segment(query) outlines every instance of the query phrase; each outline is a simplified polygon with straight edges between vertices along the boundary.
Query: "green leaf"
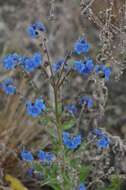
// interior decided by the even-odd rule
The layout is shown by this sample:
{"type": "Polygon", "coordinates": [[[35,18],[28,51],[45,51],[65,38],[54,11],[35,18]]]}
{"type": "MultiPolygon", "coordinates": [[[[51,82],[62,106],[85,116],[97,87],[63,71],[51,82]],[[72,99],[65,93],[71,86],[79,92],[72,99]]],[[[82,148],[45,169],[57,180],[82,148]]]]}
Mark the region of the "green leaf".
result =
{"type": "Polygon", "coordinates": [[[48,145],[52,145],[52,143],[53,142],[49,141],[45,143],[43,143],[40,145],[42,149],[45,149],[48,145]]]}
{"type": "Polygon", "coordinates": [[[83,166],[80,168],[79,177],[79,182],[82,183],[83,181],[83,184],[88,176],[90,170],[90,166],[83,166]]]}
{"type": "Polygon", "coordinates": [[[109,188],[108,186],[106,190],[120,190],[120,182],[121,182],[119,178],[117,177],[116,177],[112,179],[112,182],[109,186],[109,188]]]}
{"type": "Polygon", "coordinates": [[[57,133],[54,129],[48,128],[46,130],[48,134],[57,140],[58,140],[58,134],[57,133]]]}
{"type": "Polygon", "coordinates": [[[68,175],[64,174],[63,176],[65,189],[71,189],[71,181],[68,175]]]}
{"type": "Polygon", "coordinates": [[[55,190],[61,190],[60,183],[59,185],[58,180],[55,179],[54,181],[52,180],[47,184],[55,190]]]}
{"type": "Polygon", "coordinates": [[[46,171],[47,172],[45,167],[39,164],[35,163],[34,162],[33,166],[36,171],[39,172],[44,173],[42,174],[46,175],[46,171]]]}
{"type": "Polygon", "coordinates": [[[64,122],[62,126],[63,130],[67,130],[71,128],[72,128],[75,123],[76,120],[74,119],[69,120],[71,121],[64,122]]]}
{"type": "Polygon", "coordinates": [[[76,168],[78,160],[76,159],[78,158],[72,158],[74,159],[70,160],[70,165],[72,168],[76,168]]]}
{"type": "Polygon", "coordinates": [[[41,120],[44,125],[48,125],[53,123],[53,117],[52,116],[48,116],[44,114],[43,113],[42,118],[41,120]]]}

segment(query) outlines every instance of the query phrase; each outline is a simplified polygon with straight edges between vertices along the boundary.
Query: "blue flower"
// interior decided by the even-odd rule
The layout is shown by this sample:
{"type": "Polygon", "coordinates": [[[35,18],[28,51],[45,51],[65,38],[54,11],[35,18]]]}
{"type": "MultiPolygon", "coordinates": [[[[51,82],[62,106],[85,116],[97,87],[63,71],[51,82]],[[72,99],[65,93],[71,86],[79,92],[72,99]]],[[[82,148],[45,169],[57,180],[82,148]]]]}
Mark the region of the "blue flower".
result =
{"type": "Polygon", "coordinates": [[[6,55],[2,62],[4,69],[9,70],[9,69],[13,69],[16,65],[16,63],[17,65],[20,60],[20,56],[16,53],[14,53],[12,54],[6,55]]]}
{"type": "Polygon", "coordinates": [[[42,32],[46,32],[46,30],[42,22],[38,21],[36,21],[34,25],[34,27],[38,30],[42,32]]]}
{"type": "Polygon", "coordinates": [[[23,149],[21,153],[22,160],[25,161],[33,161],[34,159],[32,153],[30,151],[26,152],[24,146],[23,149]]]}
{"type": "Polygon", "coordinates": [[[74,47],[74,51],[79,55],[83,53],[88,52],[89,48],[89,45],[86,39],[80,37],[76,43],[75,43],[74,47]]]}
{"type": "Polygon", "coordinates": [[[33,173],[34,169],[32,168],[31,167],[28,171],[29,176],[32,177],[33,175],[33,173]]]}
{"type": "Polygon", "coordinates": [[[30,72],[34,71],[35,67],[35,62],[31,59],[26,59],[25,61],[25,65],[24,66],[26,70],[26,71],[30,73],[30,72]]]}
{"type": "Polygon", "coordinates": [[[42,64],[42,58],[40,53],[36,52],[35,54],[34,52],[33,59],[33,60],[35,64],[35,68],[36,68],[42,64]]]}
{"type": "Polygon", "coordinates": [[[85,183],[81,183],[79,187],[80,188],[75,189],[78,190],[86,190],[86,188],[84,184],[85,183]]]}
{"type": "Polygon", "coordinates": [[[35,38],[36,37],[36,33],[34,28],[32,27],[34,26],[29,26],[28,29],[29,36],[32,38],[35,38]]]}
{"type": "Polygon", "coordinates": [[[86,65],[85,63],[86,67],[86,71],[89,75],[91,71],[94,67],[94,65],[93,60],[87,57],[85,57],[86,65]]]}
{"type": "Polygon", "coordinates": [[[79,189],[80,190],[86,190],[86,188],[84,184],[82,183],[81,182],[79,189]]]}
{"type": "Polygon", "coordinates": [[[71,138],[69,133],[67,132],[63,132],[62,136],[64,144],[65,144],[68,149],[75,149],[81,144],[82,138],[81,140],[81,135],[80,134],[76,136],[75,136],[72,138],[71,138]]]}
{"type": "Polygon", "coordinates": [[[13,80],[11,79],[9,80],[7,79],[3,81],[2,86],[6,94],[14,95],[15,93],[15,89],[16,89],[13,85],[13,80]]]}
{"type": "Polygon", "coordinates": [[[80,98],[78,102],[80,105],[87,105],[89,109],[91,108],[93,103],[92,99],[87,96],[84,96],[80,98]]]}
{"type": "Polygon", "coordinates": [[[42,99],[37,99],[36,98],[35,103],[31,103],[31,102],[29,99],[26,104],[27,108],[28,114],[33,117],[36,117],[42,113],[42,111],[46,109],[46,107],[42,99]]]}
{"type": "Polygon", "coordinates": [[[72,142],[72,148],[75,149],[81,144],[82,138],[81,140],[81,135],[76,135],[78,136],[73,137],[72,142]]]}
{"type": "Polygon", "coordinates": [[[110,68],[106,68],[104,73],[105,75],[105,79],[108,80],[109,80],[111,73],[111,69],[110,68]]]}
{"type": "Polygon", "coordinates": [[[28,32],[31,38],[36,38],[37,34],[37,31],[44,32],[45,34],[46,30],[44,26],[41,22],[38,21],[36,22],[32,25],[28,27],[28,32]]]}
{"type": "Polygon", "coordinates": [[[63,58],[59,58],[56,62],[57,63],[53,64],[53,70],[55,74],[56,74],[61,67],[64,62],[64,59],[63,58]]]}
{"type": "Polygon", "coordinates": [[[97,146],[100,148],[106,149],[109,145],[110,143],[110,141],[106,135],[102,135],[99,139],[97,143],[97,146]]]}
{"type": "Polygon", "coordinates": [[[81,59],[80,61],[76,60],[75,60],[74,63],[74,70],[81,74],[87,73],[86,72],[86,68],[81,59]]]}
{"type": "Polygon", "coordinates": [[[107,67],[103,64],[99,65],[96,65],[95,72],[97,76],[99,72],[101,72],[105,75],[105,79],[108,80],[109,80],[109,79],[111,75],[111,69],[108,67],[107,67]]]}
{"type": "Polygon", "coordinates": [[[45,152],[41,150],[40,150],[38,154],[38,158],[43,161],[49,164],[51,163],[52,160],[53,162],[54,156],[52,153],[45,152]]]}
{"type": "Polygon", "coordinates": [[[74,60],[74,70],[81,74],[81,75],[90,74],[90,73],[94,66],[93,61],[94,60],[87,58],[89,57],[85,57],[85,62],[87,63],[84,64],[81,59],[79,62],[78,60],[74,60]]]}
{"type": "Polygon", "coordinates": [[[91,133],[93,135],[97,136],[98,138],[102,136],[102,134],[101,129],[95,128],[97,129],[92,130],[91,133]]]}
{"type": "Polygon", "coordinates": [[[33,71],[37,68],[42,64],[42,59],[41,54],[36,52],[36,54],[35,52],[32,58],[28,58],[25,54],[21,61],[21,63],[27,71],[29,73],[33,71]]]}
{"type": "Polygon", "coordinates": [[[66,106],[64,106],[64,111],[67,111],[71,113],[72,114],[76,115],[78,111],[77,107],[73,104],[72,105],[66,106]]]}

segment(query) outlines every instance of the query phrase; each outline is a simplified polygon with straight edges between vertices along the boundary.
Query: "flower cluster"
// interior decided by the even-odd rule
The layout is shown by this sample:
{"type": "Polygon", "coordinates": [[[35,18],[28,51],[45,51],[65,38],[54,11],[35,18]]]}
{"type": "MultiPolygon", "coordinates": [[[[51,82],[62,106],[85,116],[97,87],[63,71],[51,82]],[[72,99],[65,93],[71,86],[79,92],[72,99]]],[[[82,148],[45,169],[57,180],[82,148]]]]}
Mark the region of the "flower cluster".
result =
{"type": "Polygon", "coordinates": [[[103,148],[104,149],[108,148],[108,147],[110,143],[110,141],[106,134],[102,134],[101,130],[100,129],[96,129],[91,132],[91,133],[97,137],[98,138],[97,145],[99,148],[103,148]]]}
{"type": "Polygon", "coordinates": [[[29,115],[33,117],[36,117],[42,113],[42,111],[46,109],[46,107],[42,99],[36,99],[34,103],[31,103],[31,101],[29,99],[26,104],[28,112],[29,115]]]}
{"type": "Polygon", "coordinates": [[[28,32],[31,38],[36,38],[38,34],[38,32],[44,32],[45,34],[46,30],[43,24],[42,23],[37,21],[38,22],[36,22],[32,25],[28,27],[28,32]]]}
{"type": "Polygon", "coordinates": [[[29,74],[31,72],[33,71],[37,68],[42,64],[42,58],[40,53],[36,52],[36,54],[35,52],[32,58],[30,58],[26,56],[23,57],[21,61],[21,63],[29,74]]]}
{"type": "Polygon", "coordinates": [[[34,158],[31,152],[29,151],[27,152],[23,146],[23,149],[21,153],[21,157],[23,161],[33,161],[34,159],[34,158]]]}
{"type": "Polygon", "coordinates": [[[13,53],[13,54],[6,55],[2,62],[3,66],[5,70],[13,69],[19,62],[21,58],[20,57],[17,53],[13,53]]]}
{"type": "Polygon", "coordinates": [[[64,106],[64,111],[68,111],[70,113],[74,115],[76,115],[78,111],[77,107],[73,104],[72,105],[66,106],[64,106]]]}
{"type": "Polygon", "coordinates": [[[80,61],[76,60],[74,62],[74,70],[78,72],[78,73],[82,75],[89,74],[90,74],[90,73],[94,67],[94,65],[93,60],[88,58],[89,57],[85,57],[85,64],[81,59],[80,61]]]}
{"type": "Polygon", "coordinates": [[[88,106],[89,110],[91,108],[93,103],[92,98],[89,98],[88,96],[85,96],[81,97],[78,101],[79,105],[83,105],[88,106]]]}
{"type": "Polygon", "coordinates": [[[76,136],[75,136],[72,138],[71,138],[69,133],[67,132],[63,132],[62,136],[64,144],[65,144],[68,149],[75,149],[81,144],[82,138],[81,140],[81,135],[80,134],[76,136]]]}
{"type": "Polygon", "coordinates": [[[13,79],[8,79],[10,80],[7,79],[3,81],[2,86],[6,94],[13,95],[15,94],[15,89],[16,89],[13,85],[13,79]]]}
{"type": "MultiPolygon", "coordinates": [[[[54,158],[54,154],[42,151],[41,149],[38,154],[38,156],[39,160],[40,160],[49,164],[53,161],[54,158]]],[[[27,152],[23,146],[23,149],[21,153],[21,157],[23,161],[33,161],[34,159],[34,158],[31,151],[29,151],[27,152]]]]}
{"type": "Polygon", "coordinates": [[[105,64],[100,64],[102,65],[96,65],[95,72],[97,76],[101,71],[104,75],[106,80],[109,80],[111,73],[111,69],[110,68],[105,66],[105,64]]]}
{"type": "Polygon", "coordinates": [[[105,149],[106,147],[107,149],[110,143],[110,141],[106,135],[102,135],[98,140],[97,145],[99,148],[104,148],[105,149]]]}
{"type": "Polygon", "coordinates": [[[54,158],[54,154],[42,151],[41,149],[38,154],[38,158],[42,161],[48,163],[46,164],[50,164],[50,163],[54,158]]]}
{"type": "Polygon", "coordinates": [[[58,72],[64,62],[64,59],[63,58],[59,58],[56,62],[57,63],[53,64],[53,70],[55,74],[58,72]]]}
{"type": "Polygon", "coordinates": [[[75,43],[74,47],[74,51],[79,55],[83,53],[88,52],[90,46],[89,45],[86,39],[85,38],[79,37],[78,41],[75,43]]]}

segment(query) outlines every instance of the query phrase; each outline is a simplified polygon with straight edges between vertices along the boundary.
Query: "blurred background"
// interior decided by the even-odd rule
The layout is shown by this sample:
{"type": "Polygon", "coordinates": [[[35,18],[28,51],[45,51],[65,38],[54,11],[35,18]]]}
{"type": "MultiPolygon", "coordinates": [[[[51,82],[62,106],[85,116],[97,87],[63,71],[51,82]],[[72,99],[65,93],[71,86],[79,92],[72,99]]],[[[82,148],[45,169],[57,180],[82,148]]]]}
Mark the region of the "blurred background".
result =
{"type": "MultiPolygon", "coordinates": [[[[67,0],[26,0],[0,0],[0,58],[1,62],[0,67],[0,82],[7,77],[10,73],[4,71],[2,67],[2,60],[6,53],[17,52],[21,55],[30,54],[40,49],[36,45],[36,43],[29,38],[27,31],[28,26],[36,20],[42,21],[47,30],[49,49],[53,63],[55,63],[58,58],[64,56],[66,52],[73,48],[74,43],[82,33],[86,35],[87,39],[91,46],[91,50],[89,55],[93,58],[96,64],[96,57],[101,48],[99,36],[100,27],[89,18],[87,14],[82,14],[83,2],[87,4],[91,1],[67,0]]],[[[25,102],[21,101],[18,96],[8,97],[0,89],[0,143],[5,144],[8,149],[14,150],[17,152],[21,149],[22,145],[26,145],[29,148],[34,148],[39,147],[48,140],[46,135],[43,130],[43,127],[35,120],[29,119],[26,112],[25,102]]],[[[104,115],[98,127],[105,127],[113,134],[119,135],[122,138],[126,139],[126,71],[123,67],[123,72],[118,79],[113,75],[108,83],[106,84],[108,88],[108,98],[104,115]]],[[[67,88],[66,93],[67,98],[70,99],[74,98],[73,95],[78,89],[82,89],[84,84],[82,78],[73,76],[71,86],[67,88]]],[[[91,6],[94,14],[104,23],[101,12],[108,8],[110,5],[109,1],[105,0],[103,1],[97,0],[91,6]]],[[[15,76],[17,80],[17,84],[20,90],[27,98],[31,96],[33,89],[25,84],[25,80],[21,76],[17,70],[15,76]]],[[[118,14],[118,10],[121,9],[124,1],[120,0],[114,2],[114,13],[117,14],[112,21],[118,29],[121,22],[121,18],[118,14]]],[[[48,88],[44,83],[44,81],[40,82],[40,74],[38,70],[36,75],[33,76],[34,80],[38,86],[42,87],[41,93],[46,96],[48,93],[48,88]]],[[[114,44],[116,47],[113,54],[116,56],[118,63],[120,47],[119,44],[120,34],[117,33],[114,37],[114,44]]],[[[11,167],[11,158],[10,162],[6,168],[7,172],[11,167]]],[[[123,63],[117,64],[117,68],[122,68],[123,63]]],[[[81,130],[85,127],[82,121],[81,130]]],[[[118,69],[114,72],[121,72],[118,69]]]]}

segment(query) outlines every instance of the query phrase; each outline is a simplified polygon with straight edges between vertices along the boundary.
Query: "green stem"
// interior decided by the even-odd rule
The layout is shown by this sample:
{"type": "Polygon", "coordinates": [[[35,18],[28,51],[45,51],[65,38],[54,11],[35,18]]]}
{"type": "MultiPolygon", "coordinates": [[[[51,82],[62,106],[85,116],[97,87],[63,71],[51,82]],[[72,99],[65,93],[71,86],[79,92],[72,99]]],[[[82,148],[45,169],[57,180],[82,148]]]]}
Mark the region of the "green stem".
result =
{"type": "Polygon", "coordinates": [[[57,126],[57,130],[59,138],[60,144],[62,146],[63,146],[62,137],[62,130],[60,121],[60,117],[58,111],[58,91],[57,87],[52,88],[54,89],[54,93],[55,105],[55,113],[57,126]]]}

